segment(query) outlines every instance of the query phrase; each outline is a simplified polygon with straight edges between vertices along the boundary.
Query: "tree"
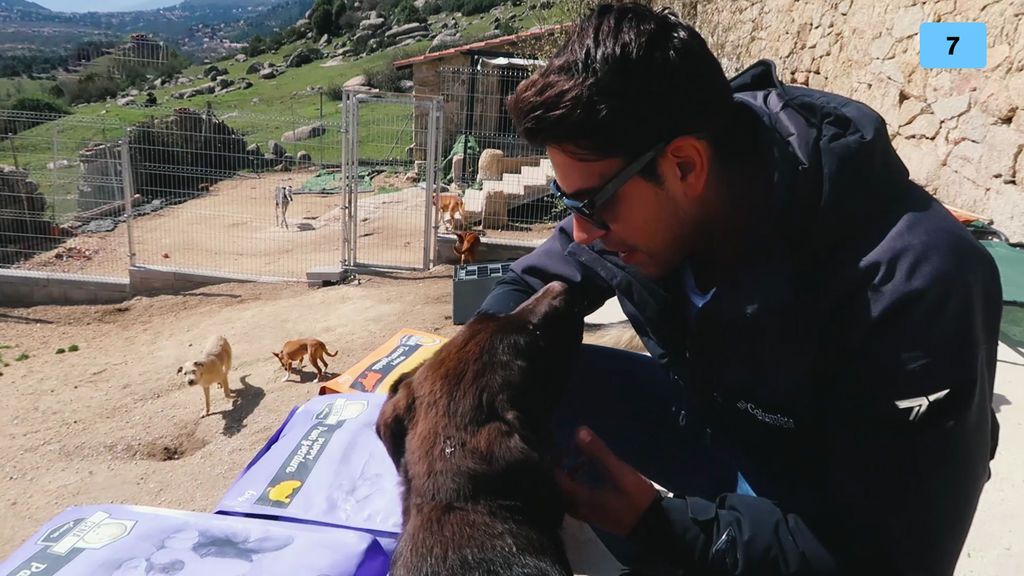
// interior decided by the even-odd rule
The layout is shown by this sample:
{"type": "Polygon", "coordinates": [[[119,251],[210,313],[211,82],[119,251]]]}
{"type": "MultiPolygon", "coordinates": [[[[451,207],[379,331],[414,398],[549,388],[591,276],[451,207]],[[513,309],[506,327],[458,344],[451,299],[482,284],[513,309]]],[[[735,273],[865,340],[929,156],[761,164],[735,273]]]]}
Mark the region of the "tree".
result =
{"type": "Polygon", "coordinates": [[[266,51],[266,42],[260,34],[256,34],[248,41],[248,45],[246,49],[246,55],[250,57],[256,56],[266,51]]]}
{"type": "Polygon", "coordinates": [[[424,22],[427,20],[412,0],[402,0],[395,9],[393,15],[393,24],[400,25],[416,22],[424,22]]]}
{"type": "Polygon", "coordinates": [[[333,11],[333,19],[336,26],[340,26],[343,18],[348,11],[348,6],[346,0],[337,0],[334,6],[333,11]]]}
{"type": "Polygon", "coordinates": [[[314,11],[311,19],[311,23],[314,31],[317,36],[334,33],[335,24],[334,15],[334,7],[331,3],[331,0],[317,0],[313,9],[314,11]]]}

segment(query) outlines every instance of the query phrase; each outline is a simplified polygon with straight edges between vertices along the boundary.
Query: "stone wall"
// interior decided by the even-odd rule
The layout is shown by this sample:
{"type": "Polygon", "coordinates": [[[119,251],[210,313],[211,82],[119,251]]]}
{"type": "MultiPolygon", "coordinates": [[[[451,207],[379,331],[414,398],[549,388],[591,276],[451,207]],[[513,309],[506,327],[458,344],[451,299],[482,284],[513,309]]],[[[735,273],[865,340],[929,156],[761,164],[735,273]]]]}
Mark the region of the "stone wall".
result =
{"type": "Polygon", "coordinates": [[[948,204],[988,216],[1014,240],[1024,240],[1024,18],[1024,0],[912,0],[877,2],[866,0],[702,0],[696,3],[695,24],[731,75],[762,57],[776,61],[782,81],[830,91],[864,101],[884,116],[896,148],[916,180],[948,204]],[[918,31],[922,21],[961,21],[986,22],[988,30],[988,60],[986,69],[954,70],[922,69],[919,64],[918,31]]]}

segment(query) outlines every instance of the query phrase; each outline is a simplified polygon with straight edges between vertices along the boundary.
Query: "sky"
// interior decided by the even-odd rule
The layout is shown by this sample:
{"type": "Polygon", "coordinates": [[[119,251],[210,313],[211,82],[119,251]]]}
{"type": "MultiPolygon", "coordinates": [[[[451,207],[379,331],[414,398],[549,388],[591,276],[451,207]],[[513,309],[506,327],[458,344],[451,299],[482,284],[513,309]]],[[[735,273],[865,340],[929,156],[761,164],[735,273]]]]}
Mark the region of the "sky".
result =
{"type": "Polygon", "coordinates": [[[76,12],[97,11],[124,11],[156,8],[178,4],[182,0],[31,0],[54,11],[76,12]]]}

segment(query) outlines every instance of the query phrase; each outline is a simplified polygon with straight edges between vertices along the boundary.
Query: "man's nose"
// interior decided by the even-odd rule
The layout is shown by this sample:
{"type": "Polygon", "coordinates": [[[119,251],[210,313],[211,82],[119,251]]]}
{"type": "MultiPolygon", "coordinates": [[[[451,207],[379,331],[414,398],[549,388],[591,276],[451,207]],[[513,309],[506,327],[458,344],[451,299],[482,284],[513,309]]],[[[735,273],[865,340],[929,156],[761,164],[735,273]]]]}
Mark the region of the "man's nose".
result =
{"type": "Polygon", "coordinates": [[[573,238],[576,243],[587,245],[605,235],[607,231],[595,225],[586,219],[574,213],[573,218],[573,238]]]}

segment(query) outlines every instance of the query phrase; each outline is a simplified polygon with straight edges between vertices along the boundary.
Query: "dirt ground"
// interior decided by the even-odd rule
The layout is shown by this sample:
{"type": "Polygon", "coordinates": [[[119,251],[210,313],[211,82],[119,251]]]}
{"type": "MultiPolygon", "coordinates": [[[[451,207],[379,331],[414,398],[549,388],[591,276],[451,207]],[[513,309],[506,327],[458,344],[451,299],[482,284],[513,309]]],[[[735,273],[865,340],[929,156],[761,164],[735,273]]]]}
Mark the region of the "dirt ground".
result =
{"type": "Polygon", "coordinates": [[[338,356],[329,360],[331,372],[340,373],[405,326],[450,336],[456,329],[451,323],[451,270],[442,268],[432,273],[389,278],[363,277],[365,283],[312,290],[296,284],[237,284],[216,286],[183,295],[136,299],[121,305],[90,307],[39,307],[28,309],[0,309],[0,342],[13,347],[0,351],[9,366],[1,369],[0,386],[5,395],[0,411],[5,433],[0,438],[0,500],[5,520],[0,523],[0,558],[5,557],[47,520],[68,506],[95,503],[129,503],[209,512],[249,460],[267,440],[292,407],[315,395],[319,387],[311,370],[286,382],[271,352],[291,337],[320,337],[338,356]],[[175,373],[177,367],[197,354],[213,334],[223,334],[235,350],[230,382],[240,398],[233,403],[213,390],[211,417],[199,418],[203,406],[201,389],[188,389],[175,373]],[[56,356],[56,349],[76,344],[81,350],[56,356]],[[23,352],[29,359],[14,361],[23,352]]]}
{"type": "MultiPolygon", "coordinates": [[[[361,278],[364,283],[313,290],[297,284],[236,284],[215,286],[182,295],[138,298],[121,305],[0,309],[0,344],[12,347],[0,350],[9,367],[0,367],[0,389],[4,394],[0,415],[5,431],[0,441],[0,558],[6,557],[46,521],[68,506],[103,503],[127,503],[209,512],[249,460],[273,433],[291,408],[318,393],[312,370],[285,382],[271,351],[291,337],[321,337],[338,356],[329,360],[331,372],[338,373],[359,360],[403,326],[451,336],[458,328],[451,325],[451,269],[443,266],[430,273],[361,278]],[[233,403],[212,391],[212,415],[202,419],[202,391],[187,388],[175,373],[178,366],[194,357],[213,334],[223,334],[234,347],[234,362],[230,382],[240,397],[233,403]],[[81,350],[58,355],[54,351],[74,344],[81,350]],[[14,361],[23,352],[28,359],[14,361]]],[[[1024,522],[1024,426],[1024,357],[1001,345],[994,403],[1002,426],[1000,448],[956,573],[963,576],[1024,573],[1021,527],[1024,522]]],[[[581,574],[615,574],[599,564],[581,574]]]]}
{"type": "MultiPolygon", "coordinates": [[[[122,223],[110,232],[83,234],[16,267],[23,269],[126,279],[129,262],[129,245],[134,246],[136,264],[268,278],[304,279],[307,271],[320,266],[337,266],[342,259],[343,197],[339,194],[296,194],[287,214],[288,230],[275,224],[274,190],[280,185],[290,185],[297,190],[315,171],[299,171],[241,176],[215,184],[207,195],[136,218],[132,223],[130,245],[128,227],[122,223]]],[[[424,265],[424,243],[427,229],[424,191],[406,183],[395,175],[383,174],[373,179],[377,194],[361,194],[358,201],[355,261],[362,266],[419,269],[424,265]]],[[[548,236],[554,224],[539,224],[502,231],[486,231],[488,241],[539,241],[548,236]]]]}

